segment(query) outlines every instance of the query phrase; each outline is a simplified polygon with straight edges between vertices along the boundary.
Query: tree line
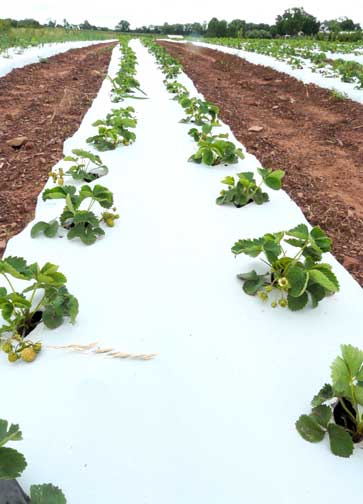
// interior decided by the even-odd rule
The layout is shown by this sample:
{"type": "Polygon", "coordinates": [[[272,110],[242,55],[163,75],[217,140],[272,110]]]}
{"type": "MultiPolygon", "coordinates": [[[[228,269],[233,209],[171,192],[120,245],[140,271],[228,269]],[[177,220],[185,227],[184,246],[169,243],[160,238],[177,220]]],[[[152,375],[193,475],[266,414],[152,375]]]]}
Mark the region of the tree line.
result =
{"type": "Polygon", "coordinates": [[[275,24],[271,25],[263,23],[250,23],[241,19],[235,19],[229,22],[214,17],[208,22],[181,23],[171,24],[166,22],[161,25],[148,25],[131,29],[128,20],[121,20],[114,29],[92,25],[86,20],[82,23],[77,25],[71,24],[65,18],[61,24],[50,19],[45,26],[33,19],[16,20],[10,19],[0,20],[0,30],[7,27],[26,28],[37,28],[44,27],[87,30],[98,30],[159,35],[199,36],[216,37],[269,38],[288,36],[319,36],[325,38],[335,39],[344,38],[344,32],[348,41],[362,38],[361,26],[348,17],[344,17],[321,22],[314,16],[308,13],[302,8],[289,8],[281,15],[277,16],[275,24]]]}
{"type": "MultiPolygon", "coordinates": [[[[241,19],[235,19],[230,22],[213,18],[207,23],[168,24],[143,26],[132,31],[143,33],[170,35],[171,34],[186,36],[191,35],[197,36],[218,37],[265,38],[271,38],[275,37],[304,35],[305,36],[313,36],[320,33],[333,34],[337,34],[343,32],[361,32],[361,26],[347,17],[343,17],[338,19],[328,20],[321,22],[314,16],[308,13],[302,8],[292,8],[286,10],[283,14],[277,16],[275,24],[271,25],[263,23],[249,23],[241,19]]],[[[123,21],[124,28],[127,22],[123,21]]]]}

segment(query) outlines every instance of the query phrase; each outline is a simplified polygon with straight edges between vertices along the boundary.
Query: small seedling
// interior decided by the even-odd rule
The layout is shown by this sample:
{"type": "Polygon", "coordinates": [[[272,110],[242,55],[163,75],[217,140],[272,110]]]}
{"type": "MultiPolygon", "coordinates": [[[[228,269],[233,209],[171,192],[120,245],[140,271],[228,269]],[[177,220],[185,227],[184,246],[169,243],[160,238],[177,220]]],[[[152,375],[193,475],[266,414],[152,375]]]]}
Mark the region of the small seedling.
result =
{"type": "Polygon", "coordinates": [[[53,178],[53,182],[59,185],[64,185],[64,178],[68,176],[72,177],[73,180],[82,180],[86,182],[91,182],[103,176],[107,175],[109,169],[102,162],[101,158],[99,156],[87,151],[80,149],[73,149],[72,152],[75,156],[65,156],[64,161],[75,163],[65,172],[62,167],[55,171],[50,172],[49,175],[53,178]]]}
{"type": "Polygon", "coordinates": [[[216,201],[217,205],[232,204],[238,208],[246,205],[252,201],[259,205],[269,201],[269,195],[265,192],[262,191],[261,186],[263,183],[273,190],[277,190],[281,189],[283,176],[284,177],[285,172],[281,170],[277,170],[258,168],[258,172],[262,178],[262,181],[258,186],[255,180],[253,172],[243,172],[237,174],[237,182],[233,176],[226,177],[220,182],[228,186],[228,190],[222,190],[216,201]]]}
{"type": "Polygon", "coordinates": [[[348,99],[349,98],[347,94],[336,89],[332,89],[331,92],[331,96],[334,100],[339,101],[344,101],[348,99]]]}
{"type": "Polygon", "coordinates": [[[279,295],[278,301],[272,301],[272,306],[288,307],[292,311],[301,310],[306,306],[310,297],[313,307],[316,307],[321,300],[339,291],[339,283],[330,265],[321,262],[323,254],[330,251],[332,242],[319,227],[313,227],[310,232],[306,224],[301,224],[290,230],[267,234],[257,239],[246,239],[240,240],[232,247],[232,251],[235,255],[242,254],[255,258],[262,254],[266,257],[262,261],[269,266],[269,270],[263,274],[259,274],[254,270],[237,276],[243,281],[243,289],[246,294],[256,295],[264,301],[268,301],[270,293],[275,290],[279,295]],[[299,250],[293,257],[288,256],[282,245],[282,241],[299,250]]]}
{"type": "Polygon", "coordinates": [[[309,415],[301,415],[296,424],[297,431],[304,439],[312,443],[321,442],[328,433],[331,450],[333,454],[342,457],[350,457],[354,449],[354,444],[363,441],[363,416],[362,412],[363,400],[363,351],[350,345],[341,345],[341,356],[337,357],[331,366],[331,384],[325,384],[311,402],[312,409],[309,415]]]}
{"type": "Polygon", "coordinates": [[[98,120],[92,124],[93,126],[98,127],[98,135],[96,135],[87,139],[87,143],[92,144],[100,151],[114,150],[117,146],[122,144],[126,146],[131,144],[136,138],[136,134],[128,130],[131,128],[135,128],[137,124],[137,121],[133,114],[135,111],[133,107],[128,107],[126,108],[114,109],[107,115],[105,120],[98,120]]]}
{"type": "Polygon", "coordinates": [[[219,111],[219,107],[211,103],[212,102],[205,101],[195,97],[191,98],[183,94],[178,99],[181,106],[184,108],[186,115],[180,122],[185,123],[193,123],[199,126],[207,125],[216,126],[220,125],[218,118],[219,111]]]}
{"type": "Polygon", "coordinates": [[[186,97],[190,94],[189,93],[186,87],[180,83],[176,81],[168,82],[167,80],[166,84],[166,88],[168,92],[175,95],[173,99],[179,99],[181,96],[186,97]]]}

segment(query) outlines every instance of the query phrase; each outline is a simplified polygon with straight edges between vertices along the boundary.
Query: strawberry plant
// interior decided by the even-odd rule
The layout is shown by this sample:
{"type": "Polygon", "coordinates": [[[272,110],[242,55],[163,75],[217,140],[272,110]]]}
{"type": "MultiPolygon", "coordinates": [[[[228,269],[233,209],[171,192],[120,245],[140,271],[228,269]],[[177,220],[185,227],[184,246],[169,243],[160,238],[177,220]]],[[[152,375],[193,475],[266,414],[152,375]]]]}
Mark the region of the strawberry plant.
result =
{"type": "MultiPolygon", "coordinates": [[[[16,449],[5,446],[8,443],[17,442],[22,440],[22,433],[18,425],[14,424],[9,424],[6,420],[0,419],[0,479],[3,482],[1,495],[3,504],[10,503],[15,503],[14,495],[19,495],[25,498],[21,501],[16,500],[16,502],[28,502],[28,499],[18,484],[14,479],[21,476],[27,465],[24,455],[17,451],[16,449]]],[[[30,491],[31,504],[66,504],[66,500],[62,491],[58,488],[50,484],[32,485],[30,491]]]]}
{"type": "Polygon", "coordinates": [[[336,358],[331,366],[331,384],[325,384],[311,402],[312,409],[310,414],[300,416],[296,423],[296,429],[305,440],[314,443],[321,442],[327,433],[330,444],[330,448],[333,454],[342,457],[350,457],[354,449],[354,444],[363,441],[363,416],[362,412],[363,400],[363,351],[350,345],[341,345],[341,355],[336,358]]]}
{"type": "Polygon", "coordinates": [[[99,237],[105,234],[104,230],[100,227],[101,223],[105,223],[109,227],[113,227],[119,215],[115,213],[115,208],[111,212],[104,211],[99,217],[91,210],[96,202],[101,208],[110,209],[113,205],[113,194],[105,187],[96,184],[93,188],[88,185],[83,185],[80,189],[78,195],[76,187],[68,185],[66,186],[58,186],[44,191],[42,197],[43,201],[58,199],[64,199],[66,204],[59,220],[55,219],[49,222],[40,221],[33,226],[31,230],[31,237],[35,239],[38,235],[43,234],[47,237],[51,238],[57,235],[60,227],[67,231],[67,239],[79,238],[84,244],[89,245],[93,244],[99,237]],[[87,201],[86,207],[82,204],[87,201]]]}
{"type": "Polygon", "coordinates": [[[124,100],[127,98],[136,98],[140,99],[140,97],[137,97],[133,94],[136,90],[140,92],[145,95],[144,91],[140,88],[140,84],[138,80],[131,75],[120,73],[114,78],[109,77],[109,79],[112,83],[113,86],[112,91],[112,102],[119,102],[124,100]]]}
{"type": "Polygon", "coordinates": [[[145,94],[140,87],[139,81],[135,78],[137,61],[136,54],[128,45],[129,40],[122,40],[120,43],[120,49],[122,54],[122,58],[120,64],[120,68],[115,78],[108,77],[113,86],[112,92],[112,102],[120,102],[127,98],[139,98],[134,95],[135,91],[138,91],[145,95],[145,94]]]}
{"type": "Polygon", "coordinates": [[[236,147],[235,143],[219,138],[220,134],[218,137],[214,136],[206,136],[198,141],[198,151],[190,157],[189,160],[199,164],[203,163],[209,166],[214,166],[220,164],[233,164],[238,162],[238,159],[243,159],[244,155],[241,149],[236,147]]]}
{"type": "Polygon", "coordinates": [[[148,48],[149,52],[153,54],[156,58],[165,77],[164,83],[167,84],[168,80],[175,79],[177,75],[181,73],[182,67],[178,61],[174,58],[163,48],[157,44],[151,39],[143,38],[142,42],[148,48]]]}
{"type": "Polygon", "coordinates": [[[262,191],[261,186],[263,183],[273,190],[280,190],[282,185],[282,180],[284,176],[284,171],[280,170],[277,170],[258,168],[258,172],[262,178],[261,184],[257,185],[253,172],[243,172],[237,174],[237,182],[233,176],[226,177],[220,182],[228,186],[228,190],[222,190],[216,201],[217,205],[232,204],[238,208],[244,206],[253,201],[259,205],[269,201],[269,195],[265,192],[262,191]]]}
{"type": "Polygon", "coordinates": [[[65,156],[64,161],[75,163],[65,172],[62,167],[55,171],[50,172],[49,175],[53,178],[53,182],[64,186],[64,177],[69,176],[74,180],[82,180],[86,182],[91,182],[107,174],[109,169],[102,162],[100,157],[88,151],[80,149],[73,149],[72,152],[75,156],[65,156]]]}
{"type": "Polygon", "coordinates": [[[65,317],[69,317],[71,323],[74,324],[78,311],[78,300],[69,293],[65,285],[67,281],[66,277],[58,271],[58,266],[47,262],[42,268],[37,263],[29,264],[22,258],[16,257],[8,257],[0,261],[0,275],[5,281],[8,287],[0,287],[0,310],[4,323],[0,328],[0,340],[1,348],[8,356],[8,361],[13,362],[19,359],[28,362],[33,361],[41,349],[41,343],[32,343],[27,337],[36,326],[41,322],[49,329],[54,329],[63,324],[65,317]],[[22,291],[16,291],[11,278],[27,282],[27,286],[22,291]]]}
{"type": "Polygon", "coordinates": [[[243,281],[243,289],[246,294],[253,295],[257,294],[260,299],[267,301],[271,292],[276,291],[279,296],[278,301],[272,301],[272,306],[287,307],[293,311],[301,310],[306,306],[310,297],[313,308],[326,297],[339,291],[339,283],[330,265],[321,262],[323,254],[331,250],[331,241],[319,227],[313,227],[310,232],[306,224],[301,224],[290,230],[267,234],[257,239],[241,239],[232,247],[232,251],[235,255],[242,254],[255,258],[262,254],[264,257],[263,262],[270,268],[265,273],[259,274],[254,270],[237,276],[243,281]],[[283,240],[287,244],[298,249],[294,256],[288,256],[282,245],[283,240]]]}
{"type": "Polygon", "coordinates": [[[98,120],[92,124],[93,126],[98,127],[98,134],[87,139],[87,143],[93,144],[99,151],[114,150],[118,145],[122,144],[126,146],[133,142],[136,138],[136,134],[132,132],[127,128],[136,128],[137,121],[133,114],[135,111],[133,107],[128,107],[126,108],[114,109],[107,115],[105,120],[98,120]]]}
{"type": "Polygon", "coordinates": [[[166,88],[168,92],[175,95],[174,99],[177,99],[182,96],[186,96],[190,95],[186,87],[178,82],[174,80],[174,81],[166,83],[166,88]]]}
{"type": "Polygon", "coordinates": [[[219,111],[219,107],[207,101],[205,101],[195,97],[191,98],[182,93],[178,100],[180,104],[184,109],[187,116],[180,121],[183,123],[188,123],[192,122],[197,125],[200,126],[207,124],[214,126],[219,126],[220,124],[218,117],[219,111]]]}

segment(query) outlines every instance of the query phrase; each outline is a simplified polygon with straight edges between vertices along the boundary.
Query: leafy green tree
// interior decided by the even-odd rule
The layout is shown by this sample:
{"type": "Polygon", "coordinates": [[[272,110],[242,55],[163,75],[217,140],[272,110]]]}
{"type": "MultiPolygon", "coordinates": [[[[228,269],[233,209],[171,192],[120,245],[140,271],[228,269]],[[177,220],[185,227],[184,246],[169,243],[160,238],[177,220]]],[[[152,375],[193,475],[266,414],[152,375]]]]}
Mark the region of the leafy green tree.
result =
{"type": "Polygon", "coordinates": [[[125,32],[131,31],[130,30],[130,24],[129,22],[125,20],[121,20],[116,26],[116,31],[125,32]]]}
{"type": "Polygon", "coordinates": [[[86,20],[78,26],[82,30],[92,30],[97,29],[96,27],[92,25],[86,20]]]}
{"type": "Polygon", "coordinates": [[[217,31],[219,22],[217,18],[213,18],[209,21],[207,29],[207,36],[210,37],[216,37],[217,35],[217,31]]]}
{"type": "Polygon", "coordinates": [[[197,22],[191,24],[191,34],[194,35],[203,35],[203,34],[205,30],[202,24],[197,22]]]}
{"type": "Polygon", "coordinates": [[[313,35],[318,33],[320,27],[320,23],[315,17],[308,13],[302,8],[292,8],[286,10],[283,14],[278,16],[276,20],[276,30],[279,35],[287,35],[294,36],[301,32],[307,35],[313,35]]]}
{"type": "Polygon", "coordinates": [[[226,37],[228,33],[228,26],[226,21],[224,20],[220,21],[216,18],[212,18],[208,24],[207,32],[207,36],[212,37],[226,37]]]}
{"type": "Polygon", "coordinates": [[[240,37],[244,37],[245,33],[246,22],[242,20],[238,19],[233,19],[228,25],[228,31],[227,36],[235,38],[240,37]]]}

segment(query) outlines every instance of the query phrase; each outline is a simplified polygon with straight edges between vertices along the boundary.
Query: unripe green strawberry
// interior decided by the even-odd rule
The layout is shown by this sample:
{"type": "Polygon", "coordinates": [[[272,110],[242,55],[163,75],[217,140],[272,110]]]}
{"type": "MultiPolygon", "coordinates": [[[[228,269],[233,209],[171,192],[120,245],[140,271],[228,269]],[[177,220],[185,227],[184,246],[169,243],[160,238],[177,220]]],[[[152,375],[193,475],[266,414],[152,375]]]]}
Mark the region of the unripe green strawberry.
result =
{"type": "Polygon", "coordinates": [[[42,343],[40,342],[38,342],[34,344],[33,347],[33,348],[37,353],[41,351],[42,347],[42,343]]]}
{"type": "Polygon", "coordinates": [[[12,352],[12,346],[10,342],[6,342],[1,346],[3,347],[1,347],[4,352],[8,354],[11,352],[12,352]]]}
{"type": "Polygon", "coordinates": [[[12,352],[11,351],[8,355],[8,361],[12,363],[17,361],[18,359],[18,355],[16,353],[12,352]]]}

